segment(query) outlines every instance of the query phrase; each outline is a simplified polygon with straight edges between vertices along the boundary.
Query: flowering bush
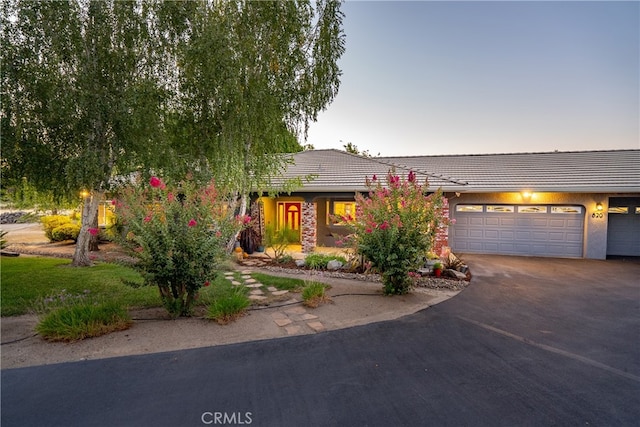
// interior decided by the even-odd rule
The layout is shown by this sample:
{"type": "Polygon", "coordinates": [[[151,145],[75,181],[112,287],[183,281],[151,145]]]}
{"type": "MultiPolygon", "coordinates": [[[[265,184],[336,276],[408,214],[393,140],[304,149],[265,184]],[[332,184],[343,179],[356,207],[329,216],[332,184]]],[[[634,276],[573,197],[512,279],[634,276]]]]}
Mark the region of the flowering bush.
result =
{"type": "Polygon", "coordinates": [[[417,181],[414,173],[410,172],[406,180],[391,172],[386,176],[386,187],[374,175],[372,180],[367,179],[368,197],[362,194],[356,194],[356,217],[346,216],[342,218],[351,233],[350,240],[357,253],[362,255],[381,273],[385,294],[403,294],[408,292],[413,282],[410,273],[419,268],[424,257],[433,247],[438,227],[448,225],[448,219],[443,214],[444,198],[441,191],[427,195],[427,183],[420,185],[417,181]]]}
{"type": "Polygon", "coordinates": [[[160,178],[152,177],[147,187],[126,189],[116,204],[116,211],[126,231],[126,237],[121,239],[121,243],[137,261],[134,266],[142,273],[146,283],[157,286],[164,305],[172,316],[189,315],[198,290],[215,278],[217,267],[226,254],[225,246],[242,226],[243,218],[234,218],[227,213],[226,205],[212,183],[204,188],[197,188],[189,179],[177,186],[166,185],[160,178]]]}

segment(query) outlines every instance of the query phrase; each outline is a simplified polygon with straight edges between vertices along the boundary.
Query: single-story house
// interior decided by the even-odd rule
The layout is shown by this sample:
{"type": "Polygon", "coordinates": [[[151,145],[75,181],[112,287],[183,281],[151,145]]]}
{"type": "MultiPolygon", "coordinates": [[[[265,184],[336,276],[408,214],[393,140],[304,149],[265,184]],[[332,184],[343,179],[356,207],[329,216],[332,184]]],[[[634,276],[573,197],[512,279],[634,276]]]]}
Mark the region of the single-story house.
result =
{"type": "Polygon", "coordinates": [[[331,214],[355,213],[355,192],[366,192],[365,179],[374,175],[384,177],[393,167],[398,175],[405,176],[412,170],[420,181],[428,179],[430,189],[442,189],[448,200],[450,217],[455,223],[438,236],[438,245],[448,246],[456,253],[476,253],[604,259],[608,256],[640,256],[640,150],[585,151],[503,154],[418,156],[400,157],[365,157],[333,149],[304,151],[293,155],[293,163],[287,167],[283,179],[313,176],[302,188],[288,195],[254,198],[254,213],[257,208],[264,223],[281,227],[285,225],[300,231],[300,241],[303,252],[311,252],[318,246],[335,246],[335,235],[345,232],[343,227],[331,221],[331,214]]]}

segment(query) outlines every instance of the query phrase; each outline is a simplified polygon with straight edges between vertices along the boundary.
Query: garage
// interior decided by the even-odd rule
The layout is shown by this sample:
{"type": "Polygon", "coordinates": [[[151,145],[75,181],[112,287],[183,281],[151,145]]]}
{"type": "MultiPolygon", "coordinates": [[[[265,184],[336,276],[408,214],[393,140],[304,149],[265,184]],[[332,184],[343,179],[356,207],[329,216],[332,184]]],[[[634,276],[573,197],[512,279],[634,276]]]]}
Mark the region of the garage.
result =
{"type": "Polygon", "coordinates": [[[609,202],[608,217],[607,242],[607,256],[640,256],[640,198],[610,198],[609,202]]]}
{"type": "Polygon", "coordinates": [[[453,210],[453,218],[456,220],[450,231],[450,243],[453,250],[459,253],[476,253],[532,256],[583,257],[584,221],[584,207],[569,205],[502,205],[458,204],[453,210]]]}

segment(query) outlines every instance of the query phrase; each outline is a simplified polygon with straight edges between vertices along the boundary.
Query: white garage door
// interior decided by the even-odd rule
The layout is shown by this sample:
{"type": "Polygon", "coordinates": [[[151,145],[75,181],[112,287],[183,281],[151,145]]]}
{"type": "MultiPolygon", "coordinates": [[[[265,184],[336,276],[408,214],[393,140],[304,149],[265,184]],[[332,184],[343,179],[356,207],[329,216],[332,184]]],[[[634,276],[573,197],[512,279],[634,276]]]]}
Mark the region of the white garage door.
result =
{"type": "Polygon", "coordinates": [[[462,253],[479,253],[538,256],[583,257],[584,208],[580,206],[518,205],[468,205],[456,205],[453,214],[456,221],[452,228],[450,245],[454,251],[462,253]]]}

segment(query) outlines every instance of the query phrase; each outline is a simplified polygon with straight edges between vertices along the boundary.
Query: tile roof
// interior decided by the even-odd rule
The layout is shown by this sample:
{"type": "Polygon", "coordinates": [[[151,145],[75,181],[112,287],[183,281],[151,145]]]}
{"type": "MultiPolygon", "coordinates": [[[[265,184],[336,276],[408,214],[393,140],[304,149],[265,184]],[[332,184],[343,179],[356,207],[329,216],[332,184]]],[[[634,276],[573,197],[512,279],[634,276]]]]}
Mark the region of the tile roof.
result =
{"type": "Polygon", "coordinates": [[[374,175],[383,176],[394,166],[398,175],[406,175],[412,169],[420,180],[428,177],[431,189],[440,187],[446,191],[473,192],[506,192],[527,189],[540,192],[576,192],[581,193],[615,192],[640,193],[640,150],[581,151],[567,152],[426,156],[368,158],[333,149],[304,151],[293,155],[294,163],[287,168],[284,177],[315,175],[315,179],[304,185],[304,191],[316,192],[325,191],[365,191],[365,177],[374,175]]]}

